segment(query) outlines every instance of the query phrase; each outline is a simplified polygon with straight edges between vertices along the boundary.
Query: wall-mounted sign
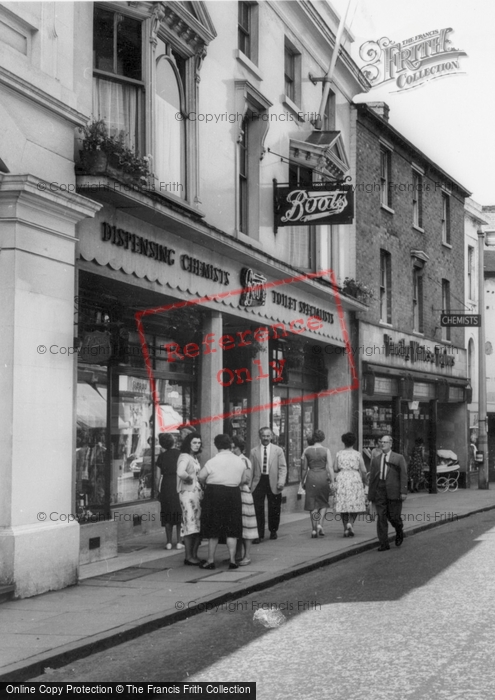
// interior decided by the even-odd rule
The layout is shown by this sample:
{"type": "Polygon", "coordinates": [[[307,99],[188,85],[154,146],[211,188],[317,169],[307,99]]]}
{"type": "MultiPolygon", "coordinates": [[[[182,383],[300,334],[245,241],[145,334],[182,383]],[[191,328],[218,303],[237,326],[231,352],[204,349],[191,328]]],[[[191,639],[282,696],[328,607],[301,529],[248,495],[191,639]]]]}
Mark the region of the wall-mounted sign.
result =
{"type": "Polygon", "coordinates": [[[263,286],[268,280],[262,275],[253,271],[251,268],[243,268],[241,271],[241,284],[243,288],[239,304],[246,307],[259,306],[264,306],[266,301],[266,290],[263,286]]]}
{"type": "Polygon", "coordinates": [[[151,258],[169,265],[174,265],[175,259],[175,250],[163,245],[157,243],[146,238],[117,227],[106,222],[102,222],[102,240],[135,253],[151,258]]]}
{"type": "Polygon", "coordinates": [[[272,290],[272,302],[277,305],[291,310],[295,310],[304,315],[311,317],[316,317],[321,321],[326,322],[330,324],[334,324],[334,315],[321,308],[308,304],[302,301],[298,301],[297,298],[281,293],[272,290]]]}
{"type": "Polygon", "coordinates": [[[230,273],[227,271],[185,254],[180,256],[180,262],[182,269],[199,277],[212,280],[226,286],[230,284],[230,273]]]}
{"type": "Polygon", "coordinates": [[[396,342],[388,335],[384,333],[384,340],[385,356],[397,356],[412,363],[419,362],[425,362],[433,364],[438,367],[453,367],[455,364],[455,359],[452,353],[456,351],[456,348],[446,348],[442,346],[436,345],[432,348],[412,340],[407,343],[404,339],[396,342]]]}
{"type": "Polygon", "coordinates": [[[464,327],[481,327],[481,315],[471,314],[441,314],[441,327],[453,327],[457,326],[464,327]]]}
{"type": "Polygon", "coordinates": [[[293,186],[280,186],[275,183],[274,194],[274,226],[276,231],[278,227],[301,225],[346,224],[352,223],[354,210],[354,199],[352,185],[345,185],[341,183],[322,182],[313,184],[309,187],[293,186]]]}

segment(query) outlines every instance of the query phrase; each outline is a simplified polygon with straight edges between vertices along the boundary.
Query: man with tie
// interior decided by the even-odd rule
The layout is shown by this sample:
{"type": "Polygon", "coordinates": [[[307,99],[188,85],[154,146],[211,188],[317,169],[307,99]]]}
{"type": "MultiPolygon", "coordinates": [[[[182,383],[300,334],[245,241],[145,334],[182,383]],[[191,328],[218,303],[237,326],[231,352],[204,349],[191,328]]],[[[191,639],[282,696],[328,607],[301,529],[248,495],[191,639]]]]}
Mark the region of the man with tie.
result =
{"type": "Polygon", "coordinates": [[[379,442],[383,454],[374,457],[371,461],[368,500],[374,503],[377,514],[377,533],[380,545],[377,551],[385,551],[390,549],[388,538],[388,520],[396,531],[395,543],[398,548],[403,543],[403,523],[401,519],[402,505],[407,496],[407,470],[405,460],[403,456],[392,451],[392,438],[388,435],[384,435],[379,442]]]}
{"type": "Polygon", "coordinates": [[[258,528],[259,537],[252,542],[257,545],[264,539],[265,531],[265,497],[268,502],[268,526],[270,533],[270,539],[276,540],[280,521],[282,494],[286,479],[287,469],[284,451],[279,447],[271,443],[272,431],[268,426],[260,429],[259,433],[261,444],[252,450],[250,455],[253,471],[252,492],[258,528]]]}

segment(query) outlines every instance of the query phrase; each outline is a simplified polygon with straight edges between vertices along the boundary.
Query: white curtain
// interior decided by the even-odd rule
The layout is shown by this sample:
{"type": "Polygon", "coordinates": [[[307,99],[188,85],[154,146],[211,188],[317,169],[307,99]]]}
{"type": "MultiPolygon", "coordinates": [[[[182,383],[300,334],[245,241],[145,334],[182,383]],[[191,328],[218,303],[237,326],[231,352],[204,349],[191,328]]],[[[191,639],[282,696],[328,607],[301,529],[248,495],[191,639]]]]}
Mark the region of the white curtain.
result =
{"type": "Polygon", "coordinates": [[[94,78],[93,101],[93,113],[96,119],[105,119],[110,135],[116,136],[123,131],[125,143],[131,150],[136,151],[137,144],[136,140],[138,113],[138,88],[99,78],[94,78]]]}
{"type": "Polygon", "coordinates": [[[311,251],[310,247],[312,232],[312,226],[290,226],[279,230],[282,235],[287,235],[288,239],[289,263],[296,268],[309,269],[311,265],[310,253],[311,251]]]}
{"type": "Polygon", "coordinates": [[[154,172],[159,182],[163,183],[163,191],[167,191],[164,186],[177,183],[179,185],[167,190],[185,198],[185,126],[182,119],[176,119],[179,113],[182,117],[181,106],[181,95],[177,76],[168,57],[162,56],[157,60],[155,114],[155,149],[154,172]]]}

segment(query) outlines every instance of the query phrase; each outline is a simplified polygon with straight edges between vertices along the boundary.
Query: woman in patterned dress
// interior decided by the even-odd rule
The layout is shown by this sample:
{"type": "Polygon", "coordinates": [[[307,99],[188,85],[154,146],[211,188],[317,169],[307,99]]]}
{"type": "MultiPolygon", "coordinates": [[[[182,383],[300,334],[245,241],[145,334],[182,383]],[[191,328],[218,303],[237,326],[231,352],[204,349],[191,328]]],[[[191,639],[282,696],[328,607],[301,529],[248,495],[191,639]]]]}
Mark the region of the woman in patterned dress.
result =
{"type": "Polygon", "coordinates": [[[202,563],[197,554],[201,539],[200,533],[201,501],[203,492],[196,475],[202,469],[197,457],[201,451],[201,437],[196,431],[186,435],[181,446],[181,452],[177,464],[177,489],[182,511],[182,526],[185,548],[185,564],[198,566],[202,563]]]}
{"type": "Polygon", "coordinates": [[[253,499],[250,486],[253,475],[251,461],[244,455],[245,445],[244,441],[236,436],[232,437],[232,449],[233,453],[241,458],[244,462],[249,475],[249,483],[243,483],[240,487],[241,491],[242,511],[242,544],[244,548],[244,556],[242,556],[242,547],[238,549],[240,556],[240,561],[236,560],[240,567],[251,563],[250,553],[253,540],[258,538],[258,529],[253,499]]]}
{"type": "Polygon", "coordinates": [[[332,467],[332,459],[330,451],[322,445],[325,435],[322,430],[316,430],[312,435],[313,444],[305,449],[303,453],[303,471],[301,483],[306,492],[305,509],[310,512],[312,530],[311,537],[325,536],[321,523],[325,519],[330,493],[330,486],[334,481],[334,473],[332,467]]]}
{"type": "Polygon", "coordinates": [[[353,525],[358,513],[365,513],[365,499],[364,486],[367,482],[368,477],[363,459],[360,453],[352,448],[357,439],[353,433],[347,433],[340,437],[346,448],[337,453],[334,468],[336,475],[336,487],[335,512],[341,514],[344,531],[344,537],[354,537],[353,525]]]}

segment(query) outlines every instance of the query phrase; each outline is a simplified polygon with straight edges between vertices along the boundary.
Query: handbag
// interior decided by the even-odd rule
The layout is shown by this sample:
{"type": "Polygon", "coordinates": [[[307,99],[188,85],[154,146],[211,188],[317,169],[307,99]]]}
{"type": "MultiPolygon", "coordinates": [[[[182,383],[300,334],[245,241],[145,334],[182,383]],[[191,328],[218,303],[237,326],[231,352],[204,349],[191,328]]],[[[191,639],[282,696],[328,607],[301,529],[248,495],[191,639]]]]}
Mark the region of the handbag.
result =
{"type": "Polygon", "coordinates": [[[302,480],[299,485],[298,491],[297,494],[299,496],[305,495],[305,490],[302,480]]]}

